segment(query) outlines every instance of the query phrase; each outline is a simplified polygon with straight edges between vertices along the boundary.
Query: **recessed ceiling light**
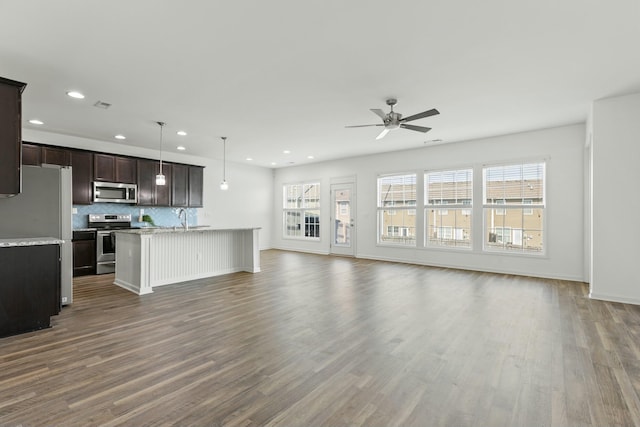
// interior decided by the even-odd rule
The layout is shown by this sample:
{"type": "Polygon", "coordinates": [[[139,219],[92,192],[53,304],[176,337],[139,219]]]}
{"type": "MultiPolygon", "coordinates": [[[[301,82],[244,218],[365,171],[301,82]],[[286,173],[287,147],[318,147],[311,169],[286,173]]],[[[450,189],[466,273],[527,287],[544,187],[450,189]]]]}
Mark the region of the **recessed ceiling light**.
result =
{"type": "Polygon", "coordinates": [[[120,134],[116,135],[115,134],[115,139],[121,140],[125,140],[127,138],[124,135],[120,134]]]}
{"type": "Polygon", "coordinates": [[[176,149],[182,151],[186,150],[187,149],[183,146],[177,146],[176,149]]]}
{"type": "Polygon", "coordinates": [[[277,165],[277,163],[275,162],[271,162],[272,167],[273,166],[277,165]]]}
{"type": "Polygon", "coordinates": [[[306,157],[308,158],[306,159],[314,159],[314,156],[310,155],[306,157]]]}
{"type": "Polygon", "coordinates": [[[83,94],[77,91],[69,91],[68,90],[67,95],[73,98],[80,99],[84,99],[85,97],[83,94]]]}
{"type": "Polygon", "coordinates": [[[29,123],[36,125],[42,125],[45,123],[40,120],[36,119],[33,119],[29,120],[29,123]]]}
{"type": "Polygon", "coordinates": [[[187,134],[185,131],[179,130],[181,131],[177,131],[177,135],[184,136],[188,135],[187,134]]]}
{"type": "Polygon", "coordinates": [[[251,161],[254,159],[250,157],[247,157],[246,159],[247,161],[251,161]]]}
{"type": "Polygon", "coordinates": [[[284,150],[283,153],[285,154],[289,154],[292,152],[289,150],[284,150]]]}

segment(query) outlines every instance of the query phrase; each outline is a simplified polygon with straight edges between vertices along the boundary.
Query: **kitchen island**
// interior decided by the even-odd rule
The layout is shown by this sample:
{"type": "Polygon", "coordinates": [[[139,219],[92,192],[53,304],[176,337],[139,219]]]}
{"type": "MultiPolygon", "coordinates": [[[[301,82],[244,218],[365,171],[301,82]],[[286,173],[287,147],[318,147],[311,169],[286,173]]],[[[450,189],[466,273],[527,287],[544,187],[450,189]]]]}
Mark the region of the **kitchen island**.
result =
{"type": "Polygon", "coordinates": [[[259,228],[245,228],[223,229],[208,227],[193,227],[186,230],[182,228],[122,230],[116,232],[116,261],[115,284],[139,295],[151,293],[154,287],[204,278],[241,271],[256,273],[260,271],[260,258],[258,238],[259,228]]]}

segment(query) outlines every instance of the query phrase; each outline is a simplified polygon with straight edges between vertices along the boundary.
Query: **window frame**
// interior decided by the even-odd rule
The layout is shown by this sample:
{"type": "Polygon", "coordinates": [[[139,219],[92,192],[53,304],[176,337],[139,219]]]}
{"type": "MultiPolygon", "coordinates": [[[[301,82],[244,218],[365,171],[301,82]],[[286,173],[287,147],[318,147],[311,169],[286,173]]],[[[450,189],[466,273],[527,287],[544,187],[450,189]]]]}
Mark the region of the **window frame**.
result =
{"type": "MultiPolygon", "coordinates": [[[[412,171],[405,172],[378,174],[376,178],[376,200],[377,234],[376,239],[377,245],[383,246],[398,247],[417,248],[417,225],[415,211],[417,205],[418,189],[418,173],[412,171]],[[395,199],[391,200],[384,200],[381,196],[381,191],[384,179],[406,179],[406,177],[413,177],[413,193],[416,199],[407,199],[403,193],[402,205],[398,204],[395,199]],[[413,224],[403,222],[402,224],[390,224],[384,223],[384,215],[407,219],[412,218],[413,224]],[[390,236],[388,232],[390,226],[403,230],[402,235],[405,230],[407,235],[390,236]],[[413,229],[413,235],[409,232],[413,229]]],[[[402,185],[406,185],[403,181],[402,185]]]]}
{"type": "Polygon", "coordinates": [[[321,225],[321,208],[322,198],[321,189],[322,189],[320,180],[299,182],[283,184],[282,219],[282,235],[283,239],[289,239],[311,241],[320,241],[321,225]],[[291,187],[301,186],[302,192],[300,198],[301,201],[300,206],[292,207],[287,205],[289,201],[288,197],[291,187]],[[317,186],[315,194],[318,196],[312,206],[309,206],[307,202],[305,187],[310,189],[314,186],[317,186]],[[295,225],[297,229],[301,235],[289,234],[291,227],[288,219],[291,213],[298,217],[295,225]],[[307,218],[317,217],[317,221],[308,221],[307,218]],[[312,228],[312,235],[307,235],[312,228]]]}
{"type": "MultiPolygon", "coordinates": [[[[482,234],[482,253],[488,253],[532,257],[547,257],[547,211],[548,207],[546,195],[548,159],[529,160],[489,164],[482,165],[482,234]],[[527,180],[524,175],[524,167],[533,165],[541,168],[541,181],[540,185],[541,197],[541,202],[535,204],[533,197],[525,196],[523,191],[520,196],[509,200],[520,199],[520,203],[511,202],[507,203],[505,198],[493,198],[494,203],[487,203],[487,170],[495,168],[521,167],[523,171],[521,178],[523,185],[527,180]],[[510,240],[512,245],[514,230],[520,230],[522,240],[527,239],[527,232],[531,228],[525,228],[525,217],[532,217],[536,209],[542,210],[540,228],[541,249],[537,251],[532,249],[526,249],[524,245],[520,248],[503,247],[490,245],[490,229],[487,216],[494,209],[495,215],[504,218],[502,225],[494,225],[493,229],[511,230],[510,240]],[[509,211],[516,211],[521,210],[522,223],[520,228],[509,225],[505,222],[509,215],[509,211]]],[[[533,189],[529,183],[528,188],[533,189]]]]}
{"type": "Polygon", "coordinates": [[[473,166],[433,170],[424,170],[423,175],[423,195],[424,199],[423,208],[424,234],[423,239],[425,248],[430,249],[469,251],[473,251],[473,228],[474,168],[473,166]],[[435,199],[430,203],[429,187],[431,176],[440,175],[441,182],[468,182],[469,188],[463,198],[455,191],[455,199],[452,204],[451,200],[435,199]],[[445,225],[441,223],[431,225],[432,213],[434,213],[435,217],[440,218],[444,216],[452,217],[454,223],[445,225]],[[459,215],[468,218],[468,239],[464,239],[464,227],[457,223],[459,215]],[[463,174],[469,181],[455,181],[457,174],[463,174]],[[444,181],[446,174],[454,174],[454,181],[444,181]],[[429,235],[430,230],[436,230],[436,242],[429,235]],[[458,239],[458,234],[457,230],[461,230],[462,239],[458,239]],[[452,244],[443,244],[447,240],[452,244]],[[443,231],[450,228],[450,232],[443,231]]]}

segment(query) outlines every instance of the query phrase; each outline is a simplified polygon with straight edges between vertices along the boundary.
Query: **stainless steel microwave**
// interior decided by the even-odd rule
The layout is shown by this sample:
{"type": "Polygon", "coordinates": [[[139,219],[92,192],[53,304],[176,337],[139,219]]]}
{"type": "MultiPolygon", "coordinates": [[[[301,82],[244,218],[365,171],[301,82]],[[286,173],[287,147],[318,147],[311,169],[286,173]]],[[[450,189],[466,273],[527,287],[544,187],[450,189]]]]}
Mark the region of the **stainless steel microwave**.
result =
{"type": "Polygon", "coordinates": [[[138,202],[137,191],[137,184],[131,184],[103,182],[93,181],[93,202],[125,203],[134,204],[138,202]]]}

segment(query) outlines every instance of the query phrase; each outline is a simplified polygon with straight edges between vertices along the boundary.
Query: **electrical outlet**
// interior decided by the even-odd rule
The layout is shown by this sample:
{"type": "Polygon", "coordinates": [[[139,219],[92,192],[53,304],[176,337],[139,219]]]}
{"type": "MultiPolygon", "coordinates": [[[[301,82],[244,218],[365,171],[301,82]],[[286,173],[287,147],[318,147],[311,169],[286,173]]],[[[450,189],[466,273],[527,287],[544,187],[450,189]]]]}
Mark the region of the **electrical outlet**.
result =
{"type": "Polygon", "coordinates": [[[67,303],[68,299],[67,297],[62,297],[62,301],[63,305],[65,303],[67,303]]]}
{"type": "Polygon", "coordinates": [[[77,208],[73,207],[75,208],[72,208],[72,214],[77,214],[78,212],[77,208]]]}

